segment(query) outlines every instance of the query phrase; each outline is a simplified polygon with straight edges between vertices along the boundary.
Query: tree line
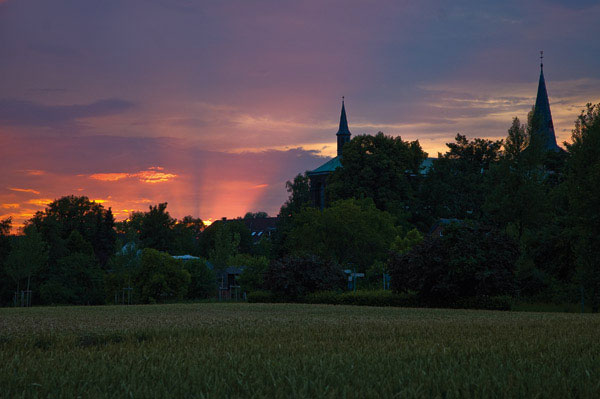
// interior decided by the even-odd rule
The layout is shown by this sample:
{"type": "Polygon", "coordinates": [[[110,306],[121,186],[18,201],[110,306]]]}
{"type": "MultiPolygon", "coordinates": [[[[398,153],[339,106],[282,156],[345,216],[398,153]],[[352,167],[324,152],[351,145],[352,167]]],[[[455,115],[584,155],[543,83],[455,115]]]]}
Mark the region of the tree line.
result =
{"type": "MultiPolygon", "coordinates": [[[[83,197],[61,197],[27,222],[21,236],[10,236],[10,219],[0,222],[1,302],[9,305],[18,291],[32,291],[36,304],[67,303],[91,304],[113,302],[115,295],[132,295],[135,302],[152,302],[213,297],[216,289],[216,273],[228,266],[246,266],[238,282],[246,292],[265,290],[291,300],[316,291],[343,290],[348,281],[342,270],[351,269],[366,274],[360,282],[362,288],[378,289],[389,274],[394,292],[413,295],[422,304],[439,306],[464,300],[502,295],[546,302],[572,302],[583,299],[597,310],[600,303],[600,269],[597,265],[600,230],[600,105],[588,105],[578,118],[564,152],[548,152],[536,141],[537,122],[531,112],[525,124],[514,118],[504,140],[472,139],[458,133],[445,152],[429,162],[418,141],[408,141],[382,134],[356,136],[343,147],[343,166],[328,176],[323,212],[311,206],[308,174],[299,174],[285,184],[290,197],[281,207],[274,235],[256,240],[242,220],[218,221],[206,228],[202,220],[189,216],[179,220],[170,216],[165,203],[150,206],[146,212],[133,212],[126,221],[116,223],[110,210],[83,197]],[[171,255],[199,256],[198,261],[184,262],[173,259],[171,255]]],[[[266,217],[261,213],[247,213],[246,218],[266,217]]]]}

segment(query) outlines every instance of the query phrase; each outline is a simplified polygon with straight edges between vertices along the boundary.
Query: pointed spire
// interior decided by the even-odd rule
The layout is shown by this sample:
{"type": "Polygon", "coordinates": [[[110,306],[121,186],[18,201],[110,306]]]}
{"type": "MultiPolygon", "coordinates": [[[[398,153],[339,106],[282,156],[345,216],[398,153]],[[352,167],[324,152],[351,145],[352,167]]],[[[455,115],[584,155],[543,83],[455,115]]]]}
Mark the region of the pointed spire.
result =
{"type": "Polygon", "coordinates": [[[543,71],[543,51],[540,51],[540,57],[541,61],[540,66],[540,75],[536,101],[534,111],[534,115],[537,120],[539,127],[535,133],[536,133],[541,140],[541,142],[545,149],[553,151],[560,151],[560,147],[557,145],[550,108],[543,71]]]}
{"type": "Polygon", "coordinates": [[[348,127],[347,117],[346,114],[344,100],[344,95],[342,98],[342,106],[340,120],[338,132],[337,131],[336,135],[349,135],[351,134],[348,127]]]}
{"type": "Polygon", "coordinates": [[[342,148],[346,142],[350,141],[351,133],[349,130],[345,108],[344,99],[344,95],[342,98],[342,107],[339,126],[338,132],[336,133],[337,139],[337,155],[340,156],[342,155],[342,148]]]}

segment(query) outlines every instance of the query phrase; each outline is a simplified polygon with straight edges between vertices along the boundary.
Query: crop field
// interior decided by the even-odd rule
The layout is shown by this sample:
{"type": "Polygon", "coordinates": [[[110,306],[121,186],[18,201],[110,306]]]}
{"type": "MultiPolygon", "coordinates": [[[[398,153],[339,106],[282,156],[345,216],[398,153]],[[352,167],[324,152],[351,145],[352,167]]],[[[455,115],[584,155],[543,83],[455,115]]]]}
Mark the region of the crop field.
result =
{"type": "Polygon", "coordinates": [[[508,397],[600,397],[600,317],[592,314],[571,314],[392,308],[349,307],[324,305],[221,303],[166,305],[0,309],[0,397],[91,397],[96,398],[211,397],[508,397]]]}

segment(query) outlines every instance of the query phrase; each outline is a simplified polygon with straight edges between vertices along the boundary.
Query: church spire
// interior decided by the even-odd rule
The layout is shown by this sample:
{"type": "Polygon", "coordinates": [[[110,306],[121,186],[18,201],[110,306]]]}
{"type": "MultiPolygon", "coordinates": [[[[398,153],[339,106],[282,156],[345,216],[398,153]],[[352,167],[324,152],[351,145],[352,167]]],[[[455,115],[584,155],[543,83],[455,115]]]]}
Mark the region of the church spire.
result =
{"type": "Polygon", "coordinates": [[[342,155],[342,150],[343,146],[346,142],[350,141],[351,133],[349,130],[348,125],[344,101],[344,97],[342,97],[342,107],[339,126],[338,132],[336,133],[337,139],[337,155],[340,156],[342,155]]]}
{"type": "Polygon", "coordinates": [[[540,57],[541,61],[540,66],[540,75],[536,101],[534,109],[534,116],[538,125],[538,129],[533,133],[537,135],[544,149],[551,151],[560,151],[560,147],[557,145],[550,108],[543,71],[543,51],[540,51],[540,57]]]}

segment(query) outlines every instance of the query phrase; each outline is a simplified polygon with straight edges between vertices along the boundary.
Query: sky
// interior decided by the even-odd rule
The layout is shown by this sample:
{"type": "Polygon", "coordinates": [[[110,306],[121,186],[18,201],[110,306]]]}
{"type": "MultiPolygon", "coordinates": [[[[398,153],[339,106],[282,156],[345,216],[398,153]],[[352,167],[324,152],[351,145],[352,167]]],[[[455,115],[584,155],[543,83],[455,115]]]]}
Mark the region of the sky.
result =
{"type": "Polygon", "coordinates": [[[111,208],[118,221],[159,202],[168,202],[167,210],[178,219],[188,214],[205,220],[242,216],[249,211],[265,211],[274,216],[287,197],[285,182],[334,156],[342,95],[345,99],[350,129],[353,135],[383,133],[419,142],[430,156],[437,156],[458,132],[469,137],[504,138],[514,116],[524,119],[534,103],[539,75],[539,51],[544,50],[544,71],[558,142],[568,141],[574,120],[587,102],[600,103],[600,1],[416,1],[156,0],[0,0],[0,220],[11,216],[17,227],[48,203],[64,195],[84,195],[111,208]]]}

